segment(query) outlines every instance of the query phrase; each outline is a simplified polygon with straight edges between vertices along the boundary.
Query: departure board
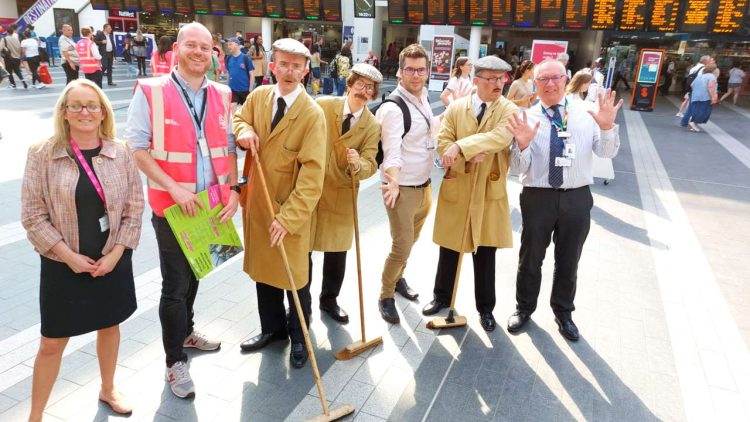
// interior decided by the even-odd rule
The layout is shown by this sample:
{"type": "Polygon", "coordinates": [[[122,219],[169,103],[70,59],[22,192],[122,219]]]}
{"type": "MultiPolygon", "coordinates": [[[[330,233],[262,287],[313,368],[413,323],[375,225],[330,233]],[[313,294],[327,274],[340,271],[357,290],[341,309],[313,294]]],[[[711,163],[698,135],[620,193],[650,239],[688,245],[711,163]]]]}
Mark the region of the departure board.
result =
{"type": "Polygon", "coordinates": [[[141,6],[143,11],[150,12],[155,12],[158,8],[158,4],[156,0],[141,0],[141,6]]]}
{"type": "MultiPolygon", "coordinates": [[[[225,15],[228,13],[227,8],[227,0],[212,0],[210,1],[211,7],[211,14],[214,15],[225,15]]],[[[141,0],[142,3],[145,0],[141,0]]]]}
{"type": "Polygon", "coordinates": [[[173,0],[157,0],[158,5],[159,9],[162,13],[171,13],[175,11],[173,0]]]}
{"type": "Polygon", "coordinates": [[[124,10],[136,11],[140,10],[140,5],[138,0],[123,0],[123,6],[124,10]]]}
{"type": "Polygon", "coordinates": [[[684,31],[703,32],[708,30],[708,20],[711,0],[691,0],[686,2],[686,6],[684,11],[681,29],[684,31]]]}
{"type": "Polygon", "coordinates": [[[541,0],[539,8],[539,23],[542,28],[560,28],[562,23],[562,15],[563,11],[562,4],[562,0],[541,0]]]}
{"type": "Polygon", "coordinates": [[[338,22],[342,20],[341,11],[341,0],[322,0],[321,5],[323,12],[323,17],[325,21],[336,21],[338,22]]]}
{"type": "Polygon", "coordinates": [[[450,25],[466,25],[467,21],[466,8],[466,2],[462,0],[447,0],[447,23],[450,25]]]}
{"type": "MultiPolygon", "coordinates": [[[[249,16],[255,16],[257,17],[264,16],[264,7],[263,0],[241,0],[247,6],[247,12],[249,16]]],[[[238,3],[241,1],[239,0],[230,0],[230,8],[233,3],[238,3]]],[[[239,8],[236,9],[239,10],[239,8]]]]}
{"type": "Polygon", "coordinates": [[[642,31],[645,29],[646,15],[646,0],[622,0],[620,16],[618,29],[625,31],[642,31]]]}
{"type": "Polygon", "coordinates": [[[408,23],[420,25],[425,22],[425,17],[424,2],[420,1],[407,1],[407,21],[408,23]]]}
{"type": "Polygon", "coordinates": [[[536,0],[516,0],[515,15],[515,26],[520,27],[536,27],[536,0]]]}
{"type": "Polygon", "coordinates": [[[265,0],[265,11],[267,17],[277,18],[284,17],[284,13],[283,4],[282,0],[265,0]]]}
{"type": "Polygon", "coordinates": [[[671,32],[677,30],[677,19],[680,8],[680,0],[653,0],[653,5],[648,26],[649,31],[671,32]]]}
{"type": "Polygon", "coordinates": [[[748,2],[747,0],[719,0],[713,27],[711,32],[718,33],[730,33],[738,31],[741,27],[748,2]]]}
{"type": "Polygon", "coordinates": [[[615,28],[616,0],[594,0],[594,4],[592,12],[591,25],[591,29],[602,30],[611,30],[615,28]]]}
{"type": "Polygon", "coordinates": [[[107,10],[107,7],[106,0],[92,0],[91,3],[93,9],[98,10],[107,10]]]}
{"type": "Polygon", "coordinates": [[[493,0],[491,3],[491,25],[499,27],[507,27],[512,26],[513,18],[512,0],[493,0]]]}
{"type": "Polygon", "coordinates": [[[565,20],[564,27],[570,29],[579,29],[586,28],[588,24],[590,8],[590,0],[567,0],[565,11],[565,20]]]}
{"type": "Polygon", "coordinates": [[[389,23],[406,23],[406,1],[400,0],[388,0],[388,7],[389,23]]]}
{"type": "Polygon", "coordinates": [[[489,0],[469,0],[468,3],[468,23],[471,25],[482,25],[480,26],[488,25],[489,21],[489,0]]]}
{"type": "Polygon", "coordinates": [[[447,21],[446,14],[446,4],[444,0],[426,0],[426,20],[428,24],[437,25],[445,25],[447,21]]]}
{"type": "Polygon", "coordinates": [[[175,8],[174,12],[180,13],[187,14],[192,12],[192,6],[190,0],[174,0],[175,8]]]}
{"type": "Polygon", "coordinates": [[[285,17],[291,19],[302,19],[303,15],[303,0],[284,0],[285,6],[285,17]]]}
{"type": "Polygon", "coordinates": [[[196,14],[207,14],[209,11],[210,6],[209,4],[209,0],[193,0],[193,4],[194,8],[196,14]]]}
{"type": "Polygon", "coordinates": [[[247,10],[245,8],[245,0],[227,0],[227,6],[230,15],[239,16],[244,16],[247,14],[247,10]]]}
{"type": "Polygon", "coordinates": [[[319,0],[303,0],[303,10],[305,19],[310,20],[322,20],[321,5],[319,0]]]}

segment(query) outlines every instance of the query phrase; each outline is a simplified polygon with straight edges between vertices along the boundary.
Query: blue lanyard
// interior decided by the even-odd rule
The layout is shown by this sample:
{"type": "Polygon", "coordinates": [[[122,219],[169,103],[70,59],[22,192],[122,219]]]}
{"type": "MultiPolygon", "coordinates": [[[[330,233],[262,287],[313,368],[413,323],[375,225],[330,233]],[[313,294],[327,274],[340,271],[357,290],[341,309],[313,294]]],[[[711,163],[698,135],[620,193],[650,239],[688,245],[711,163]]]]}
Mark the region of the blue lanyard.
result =
{"type": "Polygon", "coordinates": [[[555,126],[558,130],[558,132],[567,130],[566,129],[568,117],[568,111],[567,109],[568,105],[568,101],[565,97],[565,102],[563,108],[562,121],[560,122],[555,121],[549,114],[547,111],[552,107],[546,109],[540,104],[541,109],[543,114],[548,118],[551,124],[555,126]]]}

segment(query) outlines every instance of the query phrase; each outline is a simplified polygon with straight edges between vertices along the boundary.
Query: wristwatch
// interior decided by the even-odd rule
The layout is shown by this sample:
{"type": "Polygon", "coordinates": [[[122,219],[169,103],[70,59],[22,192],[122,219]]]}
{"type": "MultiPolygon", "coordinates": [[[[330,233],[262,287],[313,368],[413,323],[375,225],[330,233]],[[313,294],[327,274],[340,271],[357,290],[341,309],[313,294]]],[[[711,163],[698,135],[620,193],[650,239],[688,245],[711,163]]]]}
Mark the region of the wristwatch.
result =
{"type": "Polygon", "coordinates": [[[237,194],[241,193],[241,189],[239,185],[233,185],[228,188],[232,191],[239,193],[237,194]]]}

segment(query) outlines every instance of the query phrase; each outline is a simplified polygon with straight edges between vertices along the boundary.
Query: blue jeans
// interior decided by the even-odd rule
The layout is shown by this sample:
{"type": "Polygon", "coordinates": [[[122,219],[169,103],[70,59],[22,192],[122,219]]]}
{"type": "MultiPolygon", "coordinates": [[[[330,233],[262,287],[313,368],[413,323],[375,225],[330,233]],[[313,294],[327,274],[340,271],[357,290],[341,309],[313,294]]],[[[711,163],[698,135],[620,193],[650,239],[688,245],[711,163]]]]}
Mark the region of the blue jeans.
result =
{"type": "Polygon", "coordinates": [[[343,96],[345,91],[346,91],[346,78],[341,77],[337,79],[337,96],[343,96]]]}

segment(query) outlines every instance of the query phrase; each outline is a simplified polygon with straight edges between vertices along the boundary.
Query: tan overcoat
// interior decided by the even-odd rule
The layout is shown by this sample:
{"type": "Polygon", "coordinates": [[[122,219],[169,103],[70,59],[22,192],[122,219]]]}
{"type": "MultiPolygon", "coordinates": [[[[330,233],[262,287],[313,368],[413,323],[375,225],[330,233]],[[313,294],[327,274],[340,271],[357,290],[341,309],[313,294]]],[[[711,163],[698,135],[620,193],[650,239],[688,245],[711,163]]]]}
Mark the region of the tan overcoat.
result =
{"type": "Polygon", "coordinates": [[[346,251],[351,248],[354,227],[353,222],[353,189],[346,159],[346,148],[356,149],[360,156],[361,170],[355,175],[357,190],[360,181],[371,177],[377,169],[376,159],[377,147],[381,132],[380,126],[366,106],[359,118],[346,134],[341,135],[344,102],[347,97],[325,97],[316,100],[324,112],[327,129],[327,155],[326,172],[322,195],[313,218],[312,231],[313,244],[311,249],[316,251],[337,252],[346,251]]]}
{"type": "Polygon", "coordinates": [[[284,244],[297,288],[304,287],[308,281],[308,253],[310,249],[311,218],[320,197],[325,173],[326,130],[323,112],[311,97],[303,91],[272,132],[271,127],[274,93],[273,86],[263,86],[254,90],[248,97],[242,109],[235,114],[233,122],[233,131],[236,137],[251,127],[256,132],[260,140],[259,156],[275,211],[275,216],[270,215],[253,159],[248,154],[243,172],[249,179],[240,200],[243,207],[243,217],[245,246],[244,269],[254,281],[285,289],[290,289],[279,248],[270,248],[269,227],[275,217],[288,232],[284,240],[284,244]]]}
{"type": "Polygon", "coordinates": [[[462,153],[441,182],[434,226],[433,241],[439,245],[455,251],[459,250],[468,206],[470,210],[470,232],[460,252],[474,251],[479,246],[506,248],[512,247],[512,237],[509,206],[506,189],[506,179],[509,167],[510,147],[513,136],[505,127],[507,121],[517,110],[516,106],[503,97],[495,101],[486,111],[481,126],[478,127],[471,95],[455,101],[446,110],[438,137],[438,151],[440,155],[455,142],[459,144],[462,153]],[[466,162],[481,152],[491,152],[480,164],[472,164],[479,173],[473,201],[469,204],[472,176],[467,170],[466,162]]]}

